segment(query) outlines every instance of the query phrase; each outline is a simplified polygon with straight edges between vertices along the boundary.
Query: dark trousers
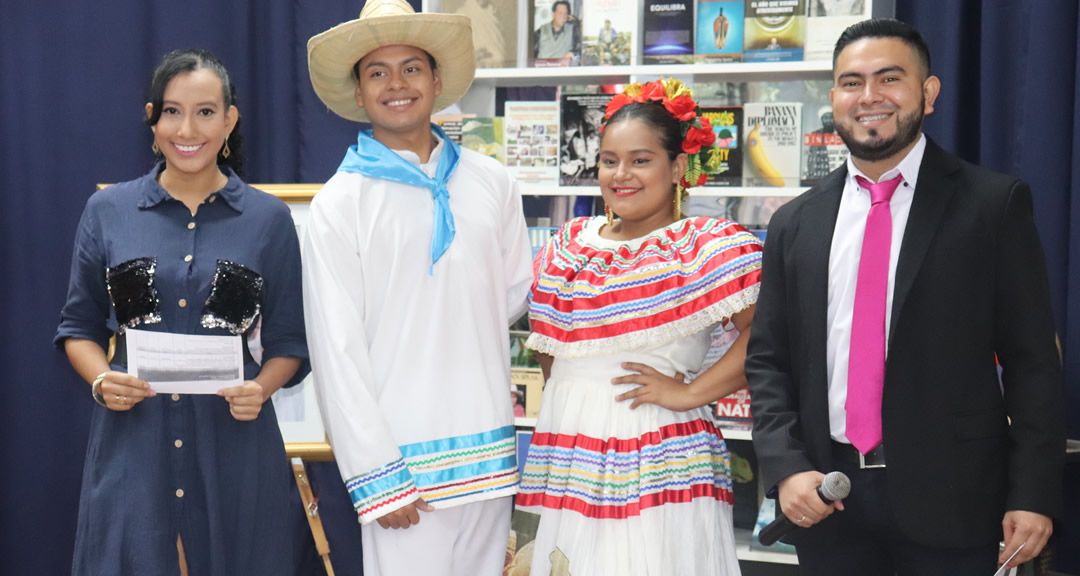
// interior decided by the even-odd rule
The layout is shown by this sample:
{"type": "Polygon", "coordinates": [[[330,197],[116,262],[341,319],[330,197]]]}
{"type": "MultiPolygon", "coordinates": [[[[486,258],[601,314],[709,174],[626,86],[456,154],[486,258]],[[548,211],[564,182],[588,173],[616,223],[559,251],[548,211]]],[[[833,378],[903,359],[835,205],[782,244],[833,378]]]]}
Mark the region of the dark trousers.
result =
{"type": "Polygon", "coordinates": [[[994,544],[972,548],[937,548],[914,542],[899,532],[888,497],[886,474],[884,469],[859,469],[858,463],[851,458],[834,458],[835,468],[849,476],[852,483],[851,494],[844,500],[845,510],[833,514],[840,535],[832,545],[824,546],[806,544],[797,546],[801,575],[816,576],[991,576],[997,568],[998,546],[994,544]]]}

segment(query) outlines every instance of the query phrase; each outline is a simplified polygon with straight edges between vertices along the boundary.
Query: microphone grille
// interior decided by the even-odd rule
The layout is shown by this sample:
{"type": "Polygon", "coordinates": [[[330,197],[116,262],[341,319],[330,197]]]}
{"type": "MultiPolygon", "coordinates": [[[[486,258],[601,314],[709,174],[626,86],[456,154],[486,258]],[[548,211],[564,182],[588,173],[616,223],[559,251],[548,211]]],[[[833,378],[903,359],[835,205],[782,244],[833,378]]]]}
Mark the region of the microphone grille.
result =
{"type": "Polygon", "coordinates": [[[850,480],[844,473],[835,471],[826,474],[820,487],[821,495],[831,501],[846,499],[850,492],[851,486],[850,480]]]}

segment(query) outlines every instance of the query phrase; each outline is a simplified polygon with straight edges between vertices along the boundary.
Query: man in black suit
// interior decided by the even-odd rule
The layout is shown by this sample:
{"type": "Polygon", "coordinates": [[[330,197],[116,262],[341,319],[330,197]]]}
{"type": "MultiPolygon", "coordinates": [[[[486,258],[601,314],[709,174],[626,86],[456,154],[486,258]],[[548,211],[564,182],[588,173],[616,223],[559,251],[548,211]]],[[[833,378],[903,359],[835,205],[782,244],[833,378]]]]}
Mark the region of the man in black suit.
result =
{"type": "Polygon", "coordinates": [[[1037,556],[1052,532],[1052,517],[1060,516],[1065,432],[1064,397],[1043,254],[1034,224],[1030,189],[1024,182],[971,165],[942,150],[922,134],[923,115],[931,113],[941,82],[930,74],[929,49],[917,31],[896,20],[867,20],[845,30],[834,50],[833,114],[836,128],[851,152],[847,163],[773,215],[765,248],[762,283],[746,363],[754,420],[753,439],[765,485],[777,488],[782,512],[802,529],[791,533],[804,575],[991,575],[999,562],[1023,545],[1012,566],[1037,556]],[[845,501],[826,506],[815,492],[826,471],[843,470],[852,480],[851,494],[845,501]],[[998,543],[1004,535],[1005,549],[999,556],[998,543]]]}

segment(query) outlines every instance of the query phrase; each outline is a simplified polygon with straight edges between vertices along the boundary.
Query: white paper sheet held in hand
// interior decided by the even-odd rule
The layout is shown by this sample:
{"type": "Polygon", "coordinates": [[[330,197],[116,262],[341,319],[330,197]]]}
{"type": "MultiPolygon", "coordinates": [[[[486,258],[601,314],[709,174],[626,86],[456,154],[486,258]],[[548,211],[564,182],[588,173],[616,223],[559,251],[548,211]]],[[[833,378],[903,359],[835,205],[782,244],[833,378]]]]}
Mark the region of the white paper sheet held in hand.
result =
{"type": "Polygon", "coordinates": [[[128,329],[126,333],[126,342],[129,373],[149,383],[152,389],[159,393],[215,394],[219,389],[241,385],[243,381],[243,354],[240,336],[189,335],[128,329]]]}

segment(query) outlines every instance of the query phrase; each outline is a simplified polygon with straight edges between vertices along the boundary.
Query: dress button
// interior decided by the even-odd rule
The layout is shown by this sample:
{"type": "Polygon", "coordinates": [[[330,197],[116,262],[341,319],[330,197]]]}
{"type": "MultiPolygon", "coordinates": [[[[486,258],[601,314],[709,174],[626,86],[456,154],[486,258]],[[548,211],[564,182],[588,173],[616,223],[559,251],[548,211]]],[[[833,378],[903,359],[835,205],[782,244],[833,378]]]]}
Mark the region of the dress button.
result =
{"type": "Polygon", "coordinates": [[[186,299],[181,298],[178,302],[178,306],[181,308],[186,308],[187,304],[187,303],[186,299]]]}
{"type": "Polygon", "coordinates": [[[188,229],[191,230],[195,229],[196,225],[196,223],[194,222],[190,222],[187,226],[188,229]]]}
{"type": "Polygon", "coordinates": [[[174,402],[178,402],[180,399],[180,395],[177,393],[173,393],[171,397],[174,402]]]}
{"type": "Polygon", "coordinates": [[[183,441],[180,439],[176,439],[174,442],[174,446],[177,448],[181,448],[183,445],[183,441]]]}
{"type": "Polygon", "coordinates": [[[182,489],[177,489],[175,493],[177,498],[182,498],[184,495],[184,490],[182,489]]]}
{"type": "Polygon", "coordinates": [[[216,198],[216,195],[211,195],[208,201],[211,203],[215,202],[216,198]]]}
{"type": "Polygon", "coordinates": [[[193,260],[193,256],[189,254],[184,257],[184,261],[186,262],[190,262],[193,260]]]}

